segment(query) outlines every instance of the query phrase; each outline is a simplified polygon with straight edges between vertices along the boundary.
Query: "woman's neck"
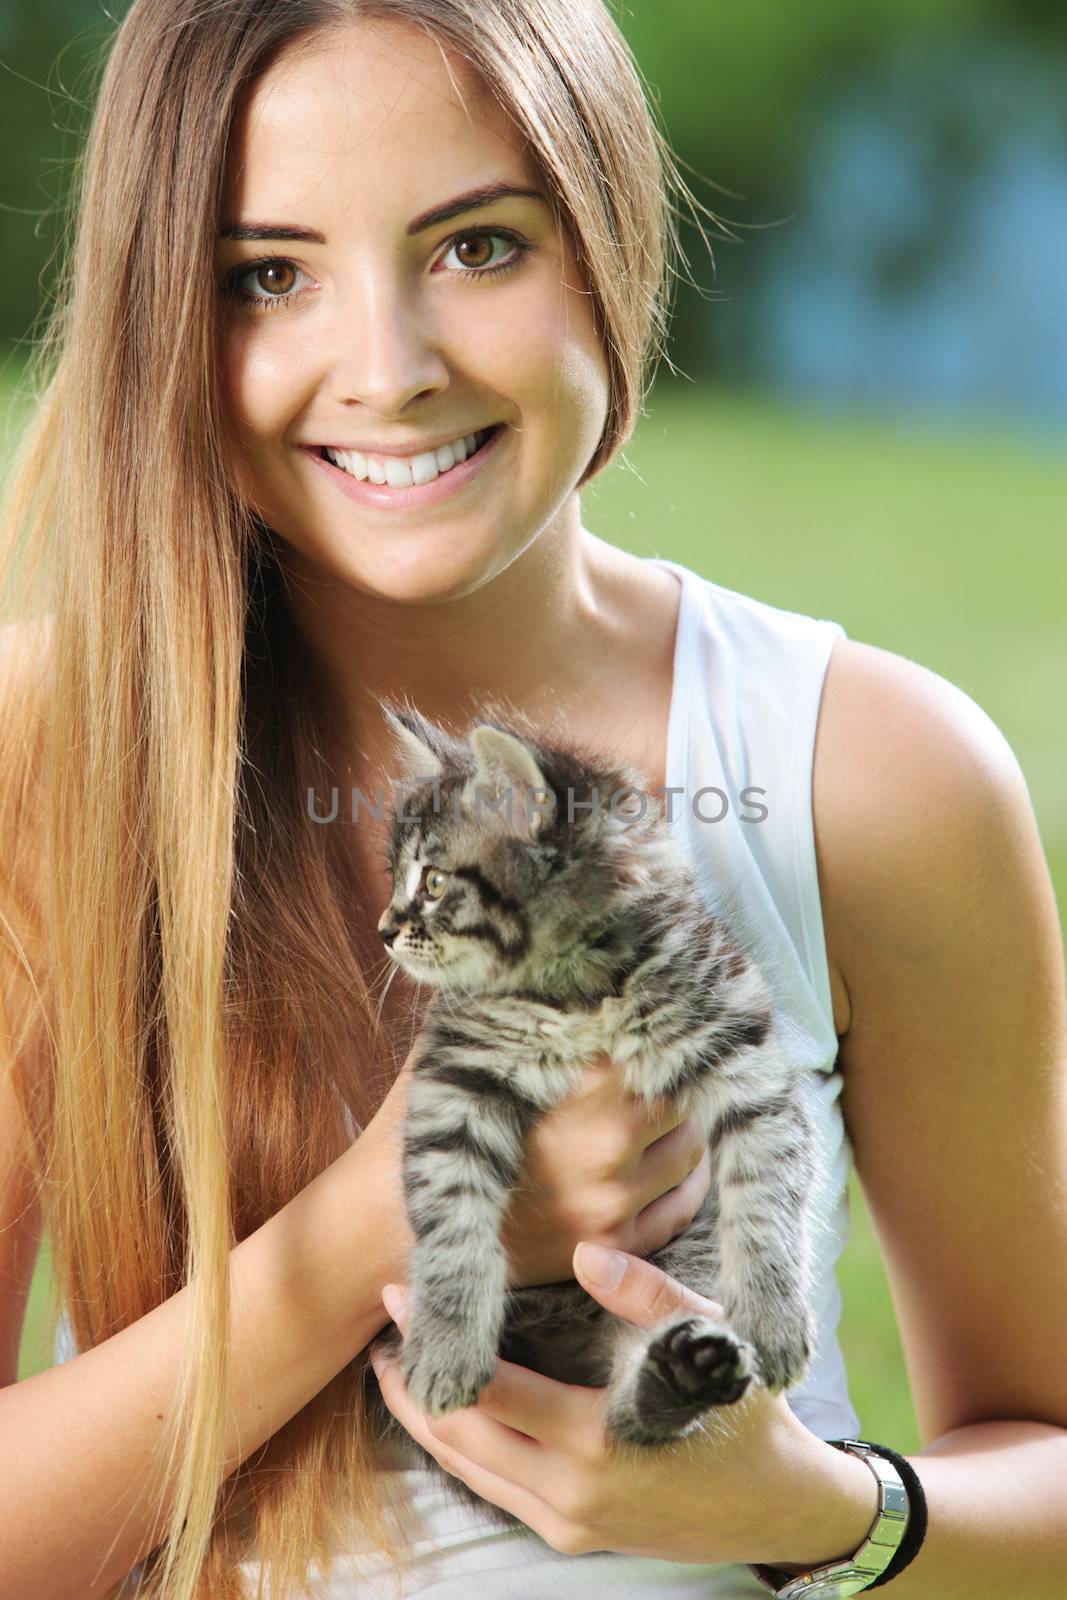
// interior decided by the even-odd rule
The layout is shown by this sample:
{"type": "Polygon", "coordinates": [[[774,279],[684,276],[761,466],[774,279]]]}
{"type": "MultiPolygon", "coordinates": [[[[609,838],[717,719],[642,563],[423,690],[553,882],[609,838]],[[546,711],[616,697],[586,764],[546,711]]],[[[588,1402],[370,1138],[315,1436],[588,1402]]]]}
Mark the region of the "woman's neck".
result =
{"type": "Polygon", "coordinates": [[[430,719],[461,728],[491,699],[503,713],[512,708],[539,725],[580,704],[619,643],[621,575],[629,558],[578,526],[573,533],[546,533],[490,581],[459,597],[424,605],[381,600],[287,560],[287,605],[320,675],[335,733],[334,768],[342,782],[392,765],[394,743],[378,707],[378,696],[410,700],[430,719]]]}

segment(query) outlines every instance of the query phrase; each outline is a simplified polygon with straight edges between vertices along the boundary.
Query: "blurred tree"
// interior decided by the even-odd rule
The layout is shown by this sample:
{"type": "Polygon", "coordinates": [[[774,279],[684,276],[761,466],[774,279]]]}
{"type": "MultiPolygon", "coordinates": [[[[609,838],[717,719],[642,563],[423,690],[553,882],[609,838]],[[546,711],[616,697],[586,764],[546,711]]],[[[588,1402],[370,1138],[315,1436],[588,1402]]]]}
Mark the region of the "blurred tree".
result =
{"type": "Polygon", "coordinates": [[[32,6],[15,0],[0,0],[0,248],[5,264],[6,291],[0,306],[0,340],[27,340],[51,292],[62,241],[62,205],[68,190],[72,166],[88,125],[95,71],[113,27],[100,2],[88,0],[37,0],[32,6]]]}
{"type": "MultiPolygon", "coordinates": [[[[798,175],[833,90],[870,76],[904,38],[920,45],[1006,32],[1024,36],[1038,49],[1067,42],[1067,9],[1061,0],[814,0],[798,7],[767,0],[715,4],[713,0],[608,0],[645,76],[666,131],[699,199],[729,221],[744,247],[724,239],[713,245],[720,267],[719,292],[738,297],[740,314],[725,320],[740,329],[758,293],[761,229],[782,224],[796,209],[798,175]]],[[[111,33],[128,8],[127,0],[0,0],[0,245],[7,268],[7,292],[0,307],[0,340],[26,339],[54,279],[56,251],[62,248],[61,209],[111,33]]],[[[694,376],[725,353],[721,317],[709,316],[707,300],[682,284],[674,343],[680,365],[694,376]]],[[[692,228],[682,230],[694,274],[706,294],[715,287],[706,251],[692,228]]],[[[737,349],[730,360],[743,368],[745,351],[737,349]]]]}
{"type": "Polygon", "coordinates": [[[796,187],[796,221],[761,249],[757,315],[750,330],[748,364],[755,381],[837,406],[862,404],[951,417],[965,413],[1062,431],[1067,415],[1067,165],[1064,154],[1067,107],[1061,62],[1005,36],[995,51],[984,45],[914,48],[905,39],[873,76],[835,90],[796,187]]]}
{"type": "MultiPolygon", "coordinates": [[[[671,353],[685,372],[698,378],[710,367],[742,378],[753,370],[765,266],[777,244],[761,230],[788,227],[803,191],[802,177],[829,104],[849,90],[877,89],[904,44],[914,53],[969,58],[984,52],[995,59],[1004,41],[1019,43],[1059,70],[1062,144],[1067,152],[1067,12],[1062,0],[863,0],[813,0],[801,7],[782,6],[779,0],[747,0],[744,6],[693,0],[608,0],[644,75],[664,129],[698,199],[726,221],[737,240],[712,237],[716,272],[693,228],[683,228],[683,238],[699,292],[682,280],[678,287],[671,353]],[[708,295],[731,301],[729,313],[709,314],[708,295]]],[[[947,95],[941,118],[930,118],[929,177],[942,205],[951,205],[955,184],[986,158],[947,95]]],[[[1009,132],[1002,119],[1019,115],[1020,105],[990,107],[989,127],[996,133],[1009,132]]]]}

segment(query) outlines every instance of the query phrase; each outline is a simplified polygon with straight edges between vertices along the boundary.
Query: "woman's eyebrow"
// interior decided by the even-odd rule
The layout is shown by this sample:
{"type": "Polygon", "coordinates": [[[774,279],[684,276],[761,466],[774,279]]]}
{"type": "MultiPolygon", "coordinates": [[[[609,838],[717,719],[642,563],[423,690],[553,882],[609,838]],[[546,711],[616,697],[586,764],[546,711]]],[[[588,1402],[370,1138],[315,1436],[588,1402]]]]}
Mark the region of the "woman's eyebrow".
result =
{"type": "MultiPolygon", "coordinates": [[[[411,236],[468,211],[486,207],[504,198],[515,197],[536,199],[546,205],[548,201],[542,192],[534,188],[498,182],[473,189],[457,196],[441,205],[421,213],[408,224],[406,234],[411,236]]],[[[219,227],[219,238],[237,240],[288,240],[326,244],[326,238],[320,231],[291,224],[225,221],[219,227]]]]}
{"type": "Polygon", "coordinates": [[[408,235],[414,235],[430,227],[449,220],[469,210],[486,207],[504,198],[511,197],[531,198],[548,205],[546,197],[540,190],[526,186],[517,186],[503,181],[473,189],[457,196],[443,205],[422,213],[409,223],[406,230],[408,235]]]}

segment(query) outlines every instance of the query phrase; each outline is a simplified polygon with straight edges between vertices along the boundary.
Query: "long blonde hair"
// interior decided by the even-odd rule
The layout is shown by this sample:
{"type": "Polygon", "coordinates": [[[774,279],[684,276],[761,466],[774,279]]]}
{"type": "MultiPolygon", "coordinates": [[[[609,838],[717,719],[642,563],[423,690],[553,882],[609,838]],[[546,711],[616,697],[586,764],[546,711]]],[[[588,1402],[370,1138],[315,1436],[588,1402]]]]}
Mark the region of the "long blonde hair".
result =
{"type": "Polygon", "coordinates": [[[373,1003],[354,953],[352,911],[360,896],[327,829],[308,828],[300,801],[316,769],[321,706],[285,606],[270,534],[231,486],[217,368],[221,313],[213,260],[228,140],[241,98],[279,52],[364,16],[415,23],[470,64],[506,112],[537,163],[585,276],[610,368],[607,425],[581,482],[603,469],[630,436],[663,344],[673,267],[681,256],[674,194],[718,224],[687,187],[651,114],[630,53],[602,0],[344,0],[135,0],[111,43],[77,180],[59,292],[28,367],[35,412],[12,461],[0,534],[1,616],[36,654],[23,674],[0,666],[0,718],[6,769],[0,791],[0,838],[19,842],[0,886],[0,958],[32,979],[35,1005],[3,1019],[14,1059],[44,1064],[16,1075],[53,1254],[56,1307],[65,1304],[79,1351],[106,1340],[188,1283],[191,1321],[168,1448],[179,1470],[163,1541],[143,1565],[141,1593],[166,1600],[244,1595],[236,1562],[255,1548],[279,1600],[306,1590],[309,1563],[340,1547],[354,1511],[395,1559],[397,1550],[378,1506],[373,1448],[363,1413],[363,1353],[223,1482],[229,1253],[345,1150],[345,1109],[363,1126],[388,1089],[369,1072],[373,1003]]]}

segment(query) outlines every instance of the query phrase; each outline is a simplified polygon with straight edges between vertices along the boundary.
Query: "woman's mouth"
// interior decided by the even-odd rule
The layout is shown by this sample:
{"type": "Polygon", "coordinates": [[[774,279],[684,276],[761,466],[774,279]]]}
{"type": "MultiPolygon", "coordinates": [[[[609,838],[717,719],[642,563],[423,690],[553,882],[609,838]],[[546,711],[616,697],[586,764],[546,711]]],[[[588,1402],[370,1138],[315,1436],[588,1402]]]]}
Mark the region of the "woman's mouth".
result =
{"type": "Polygon", "coordinates": [[[458,438],[434,451],[422,452],[411,457],[389,456],[378,457],[356,451],[346,452],[323,446],[321,452],[323,456],[359,480],[397,488],[426,484],[473,456],[495,430],[495,426],[458,438]]]}
{"type": "Polygon", "coordinates": [[[340,451],[328,446],[299,446],[327,473],[341,491],[363,503],[378,506],[428,505],[458,490],[478,474],[489,457],[497,451],[501,437],[507,432],[505,424],[496,424],[437,449],[409,457],[383,456],[340,451]]]}

